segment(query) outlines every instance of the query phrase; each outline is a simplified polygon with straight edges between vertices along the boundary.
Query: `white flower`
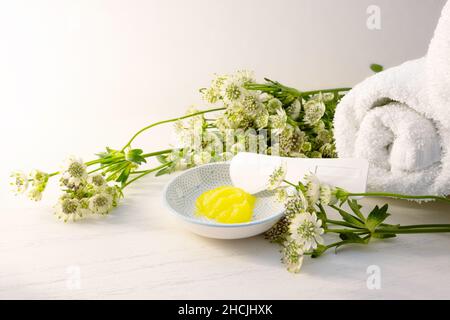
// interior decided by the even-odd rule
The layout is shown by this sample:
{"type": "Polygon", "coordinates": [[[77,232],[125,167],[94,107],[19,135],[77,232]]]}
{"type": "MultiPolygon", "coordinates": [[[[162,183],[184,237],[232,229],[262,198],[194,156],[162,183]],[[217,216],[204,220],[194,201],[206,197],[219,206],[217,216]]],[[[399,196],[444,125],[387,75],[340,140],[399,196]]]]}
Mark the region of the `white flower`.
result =
{"type": "MultiPolygon", "coordinates": [[[[179,120],[175,122],[174,126],[178,139],[182,146],[190,146],[193,144],[201,142],[201,139],[205,129],[206,122],[204,117],[201,113],[200,115],[193,116],[184,120],[179,120]]],[[[193,107],[190,107],[185,115],[191,115],[200,112],[193,107]]]]}
{"type": "Polygon", "coordinates": [[[320,92],[320,93],[313,96],[312,99],[327,102],[332,101],[334,98],[334,93],[324,93],[320,92]]]}
{"type": "Polygon", "coordinates": [[[286,203],[293,198],[298,194],[298,192],[295,187],[291,186],[283,186],[285,187],[280,187],[276,189],[276,200],[280,202],[284,202],[286,203]]]}
{"type": "Polygon", "coordinates": [[[309,100],[304,106],[305,115],[304,116],[304,122],[312,126],[313,126],[318,123],[323,116],[325,112],[325,105],[323,102],[315,100],[309,100]]]}
{"type": "Polygon", "coordinates": [[[333,188],[326,184],[322,184],[320,188],[320,203],[323,205],[332,205],[336,203],[337,201],[333,188]]]}
{"type": "Polygon", "coordinates": [[[227,113],[224,113],[217,118],[214,124],[221,132],[225,132],[228,129],[232,127],[232,124],[228,117],[227,113]]]}
{"type": "Polygon", "coordinates": [[[87,173],[86,166],[81,158],[77,158],[73,156],[68,157],[63,165],[61,181],[65,186],[70,187],[77,187],[86,179],[88,175],[87,173]]]}
{"type": "MultiPolygon", "coordinates": [[[[118,185],[107,185],[104,190],[104,192],[110,196],[112,200],[112,206],[115,207],[117,206],[120,199],[123,195],[121,189],[118,185]]],[[[89,203],[88,202],[86,208],[88,208],[89,203]]]]}
{"type": "Polygon", "coordinates": [[[174,164],[174,169],[178,171],[181,171],[186,169],[190,166],[190,162],[183,158],[179,158],[174,164]]]}
{"type": "Polygon", "coordinates": [[[105,193],[100,193],[95,195],[89,199],[89,210],[94,213],[104,215],[104,214],[108,214],[109,212],[112,208],[113,201],[112,197],[109,194],[105,193]]]}
{"type": "Polygon", "coordinates": [[[288,115],[293,119],[295,120],[300,116],[301,108],[301,104],[299,100],[297,98],[286,110],[288,115]]]}
{"type": "Polygon", "coordinates": [[[207,88],[202,91],[203,99],[207,102],[211,104],[215,104],[220,98],[220,91],[218,90],[214,87],[209,87],[211,88],[207,88]]]}
{"type": "Polygon", "coordinates": [[[42,191],[38,188],[32,188],[28,193],[28,198],[31,200],[36,201],[40,201],[42,198],[42,191]]]}
{"type": "Polygon", "coordinates": [[[269,117],[268,126],[276,132],[281,133],[286,126],[287,124],[287,117],[286,113],[283,109],[279,109],[276,115],[270,115],[269,117]]]}
{"type": "Polygon", "coordinates": [[[324,130],[325,130],[325,123],[321,120],[317,122],[313,128],[313,132],[317,134],[321,131],[324,130]]]}
{"type": "Polygon", "coordinates": [[[302,146],[301,150],[304,152],[308,152],[312,150],[312,144],[309,142],[307,141],[303,143],[302,146]]]}
{"type": "Polygon", "coordinates": [[[221,95],[225,103],[239,102],[240,101],[244,98],[245,92],[245,88],[244,90],[243,85],[240,81],[236,81],[236,79],[232,77],[225,80],[223,85],[221,89],[221,95]]]}
{"type": "Polygon", "coordinates": [[[256,129],[261,129],[267,127],[269,123],[269,112],[264,108],[259,108],[256,112],[254,123],[256,127],[256,129]]]}
{"type": "Polygon", "coordinates": [[[12,193],[13,191],[16,195],[20,194],[23,194],[27,189],[29,184],[27,175],[25,173],[18,171],[14,171],[16,172],[11,173],[10,178],[11,176],[11,180],[10,184],[12,188],[12,193]]]}
{"type": "Polygon", "coordinates": [[[305,139],[306,134],[297,127],[288,124],[284,130],[282,131],[278,137],[280,149],[280,154],[283,156],[298,156],[301,150],[301,148],[305,139]]]}
{"type": "Polygon", "coordinates": [[[259,100],[262,102],[266,102],[273,98],[273,96],[269,94],[264,92],[265,93],[261,93],[259,96],[259,100]]]}
{"type": "Polygon", "coordinates": [[[71,219],[74,221],[78,218],[82,217],[81,205],[80,200],[63,197],[61,197],[56,207],[56,211],[55,213],[58,218],[59,219],[63,219],[64,223],[71,219]]]}
{"type": "Polygon", "coordinates": [[[202,152],[194,154],[193,159],[194,164],[197,165],[201,165],[206,164],[211,162],[212,157],[210,153],[205,151],[202,151],[202,152]]]}
{"type": "Polygon", "coordinates": [[[30,200],[39,201],[42,199],[42,194],[45,190],[49,178],[48,174],[39,170],[33,170],[30,174],[29,178],[32,182],[33,188],[28,192],[28,196],[30,200]]]}
{"type": "Polygon", "coordinates": [[[244,143],[234,143],[230,148],[230,152],[235,155],[236,154],[240,152],[244,152],[246,151],[246,147],[244,143]]]}
{"type": "Polygon", "coordinates": [[[284,160],[282,162],[273,172],[269,177],[268,185],[267,186],[267,190],[274,190],[278,188],[285,178],[287,173],[287,166],[284,160]]]}
{"type": "Polygon", "coordinates": [[[252,116],[246,112],[246,111],[242,103],[236,102],[235,102],[228,108],[227,112],[228,128],[235,129],[245,129],[251,126],[252,122],[252,116]]]}
{"type": "Polygon", "coordinates": [[[184,170],[191,166],[192,166],[193,162],[192,161],[193,156],[192,154],[192,150],[188,149],[183,149],[179,150],[175,150],[171,153],[169,154],[167,158],[168,162],[172,162],[172,168],[175,170],[184,170]]]}
{"type": "Polygon", "coordinates": [[[270,114],[278,114],[281,109],[282,111],[282,103],[279,99],[275,98],[271,98],[267,103],[267,108],[270,114]]]}
{"type": "Polygon", "coordinates": [[[216,161],[230,161],[233,157],[234,156],[233,153],[229,152],[225,152],[218,154],[216,157],[216,161]]]}
{"type": "Polygon", "coordinates": [[[225,82],[229,77],[230,76],[224,75],[218,75],[216,74],[214,79],[213,79],[211,83],[211,87],[219,92],[220,92],[225,82]]]}
{"type": "Polygon", "coordinates": [[[236,80],[243,84],[254,82],[255,82],[255,76],[253,71],[245,70],[238,70],[234,76],[236,80]]]}
{"type": "Polygon", "coordinates": [[[322,144],[330,143],[332,141],[333,137],[333,135],[331,131],[325,129],[320,131],[317,134],[317,140],[322,144]]]}
{"type": "Polygon", "coordinates": [[[251,93],[245,95],[242,100],[243,111],[244,111],[249,115],[255,118],[257,114],[260,109],[265,109],[263,105],[259,100],[259,98],[257,94],[253,92],[249,92],[251,93]]]}
{"type": "Polygon", "coordinates": [[[90,175],[87,180],[88,182],[96,188],[101,188],[105,186],[106,185],[106,181],[102,174],[93,174],[95,175],[90,175]]]}
{"type": "Polygon", "coordinates": [[[324,232],[324,228],[321,228],[322,224],[322,220],[318,219],[315,213],[304,212],[297,214],[292,220],[289,229],[292,239],[300,246],[306,251],[317,248],[317,244],[323,244],[324,242],[321,236],[324,232]]]}
{"type": "Polygon", "coordinates": [[[301,269],[303,261],[303,248],[295,242],[291,240],[287,240],[284,244],[282,250],[282,261],[286,266],[288,271],[294,273],[299,273],[301,269]]]}
{"type": "Polygon", "coordinates": [[[285,204],[286,214],[287,216],[292,217],[299,213],[300,212],[302,212],[308,208],[308,202],[303,193],[293,189],[293,193],[289,194],[287,200],[285,204]]]}
{"type": "Polygon", "coordinates": [[[306,188],[306,196],[308,200],[311,207],[315,204],[316,204],[320,197],[320,186],[321,188],[320,182],[316,175],[315,175],[311,173],[305,176],[306,188]]]}
{"type": "Polygon", "coordinates": [[[334,158],[337,157],[335,148],[334,144],[330,143],[326,143],[320,148],[320,152],[325,156],[330,158],[334,158]]]}
{"type": "Polygon", "coordinates": [[[48,182],[49,176],[48,174],[39,170],[33,170],[30,174],[30,179],[32,180],[33,186],[38,186],[44,184],[45,184],[48,182]]]}
{"type": "Polygon", "coordinates": [[[285,202],[288,196],[287,193],[286,188],[278,188],[276,191],[276,196],[275,194],[276,200],[277,201],[282,203],[285,202]]]}

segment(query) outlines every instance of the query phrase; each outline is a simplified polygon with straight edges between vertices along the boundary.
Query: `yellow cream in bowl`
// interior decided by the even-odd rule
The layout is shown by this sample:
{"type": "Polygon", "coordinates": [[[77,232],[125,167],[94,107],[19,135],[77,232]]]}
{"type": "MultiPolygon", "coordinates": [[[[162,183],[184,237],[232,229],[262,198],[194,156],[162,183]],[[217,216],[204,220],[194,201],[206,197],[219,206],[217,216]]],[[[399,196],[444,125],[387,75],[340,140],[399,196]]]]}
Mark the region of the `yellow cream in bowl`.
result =
{"type": "Polygon", "coordinates": [[[215,220],[221,223],[243,223],[251,221],[256,200],[256,198],[242,189],[230,186],[222,186],[205,192],[198,197],[196,201],[196,214],[215,220]]]}

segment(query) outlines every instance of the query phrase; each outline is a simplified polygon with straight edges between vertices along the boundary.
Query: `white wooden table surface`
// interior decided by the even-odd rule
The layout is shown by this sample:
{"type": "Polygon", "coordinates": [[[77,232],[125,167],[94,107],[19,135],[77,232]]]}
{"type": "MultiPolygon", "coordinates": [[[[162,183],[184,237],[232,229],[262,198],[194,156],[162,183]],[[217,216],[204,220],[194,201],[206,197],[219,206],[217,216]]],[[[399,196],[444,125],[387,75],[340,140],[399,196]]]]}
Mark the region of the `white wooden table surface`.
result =
{"type": "MultiPolygon", "coordinates": [[[[289,274],[280,263],[277,246],[270,244],[260,236],[244,240],[224,241],[201,238],[180,228],[161,203],[161,189],[169,177],[156,178],[148,177],[137,186],[130,189],[126,199],[119,208],[106,218],[85,220],[77,223],[64,224],[53,218],[50,200],[37,204],[14,198],[3,192],[0,231],[0,298],[120,299],[166,298],[195,299],[311,299],[315,298],[346,299],[423,298],[450,298],[450,235],[405,235],[399,238],[364,246],[345,247],[335,255],[332,251],[317,260],[307,259],[300,275],[289,274]],[[367,285],[369,265],[380,269],[380,289],[370,289],[367,285]]],[[[401,201],[389,201],[393,213],[392,222],[415,224],[433,222],[449,223],[450,215],[448,206],[436,204],[418,205],[401,201]]],[[[382,199],[372,199],[364,204],[384,203],[382,199]]]]}

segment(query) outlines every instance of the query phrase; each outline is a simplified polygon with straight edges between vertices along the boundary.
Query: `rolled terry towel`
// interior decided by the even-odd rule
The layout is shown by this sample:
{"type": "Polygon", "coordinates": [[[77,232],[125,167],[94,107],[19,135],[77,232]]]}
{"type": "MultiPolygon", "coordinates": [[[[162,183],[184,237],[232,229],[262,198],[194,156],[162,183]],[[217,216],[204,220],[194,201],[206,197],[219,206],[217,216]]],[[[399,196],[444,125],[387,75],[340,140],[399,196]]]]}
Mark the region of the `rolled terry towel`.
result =
{"type": "Polygon", "coordinates": [[[450,115],[443,117],[437,113],[444,114],[450,112],[450,26],[450,1],[448,1],[444,8],[433,38],[430,44],[426,60],[426,68],[428,89],[430,97],[430,102],[433,106],[432,112],[436,113],[436,117],[437,118],[441,118],[441,121],[448,127],[450,127],[450,115]]]}
{"type": "Polygon", "coordinates": [[[370,164],[368,184],[368,190],[415,195],[433,194],[438,195],[450,195],[450,41],[450,1],[445,7],[434,37],[430,45],[430,55],[424,58],[407,62],[399,66],[373,76],[354,87],[342,100],[337,108],[334,121],[336,145],[339,157],[358,157],[368,159],[370,164]]]}

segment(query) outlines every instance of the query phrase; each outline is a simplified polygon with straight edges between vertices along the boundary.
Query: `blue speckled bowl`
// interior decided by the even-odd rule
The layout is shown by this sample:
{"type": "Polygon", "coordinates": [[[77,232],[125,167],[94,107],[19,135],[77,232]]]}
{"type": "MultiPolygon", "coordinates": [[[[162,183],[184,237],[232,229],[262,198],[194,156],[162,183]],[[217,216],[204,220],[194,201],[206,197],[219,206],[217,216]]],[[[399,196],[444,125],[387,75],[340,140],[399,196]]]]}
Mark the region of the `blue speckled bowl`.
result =
{"type": "Polygon", "coordinates": [[[163,193],[164,203],[174,215],[186,228],[199,235],[212,238],[223,239],[235,239],[251,237],[263,233],[269,229],[283,216],[284,210],[284,205],[276,201],[274,193],[269,191],[265,191],[255,194],[257,200],[255,206],[252,222],[235,224],[224,224],[199,216],[195,216],[195,201],[202,193],[220,186],[229,185],[233,185],[230,176],[228,163],[212,163],[190,169],[177,176],[168,183],[165,188],[163,193]]]}

